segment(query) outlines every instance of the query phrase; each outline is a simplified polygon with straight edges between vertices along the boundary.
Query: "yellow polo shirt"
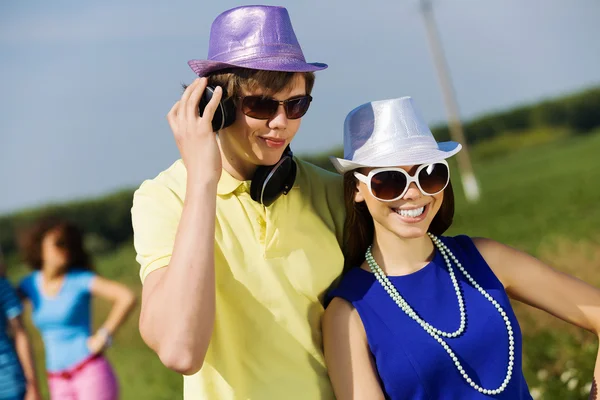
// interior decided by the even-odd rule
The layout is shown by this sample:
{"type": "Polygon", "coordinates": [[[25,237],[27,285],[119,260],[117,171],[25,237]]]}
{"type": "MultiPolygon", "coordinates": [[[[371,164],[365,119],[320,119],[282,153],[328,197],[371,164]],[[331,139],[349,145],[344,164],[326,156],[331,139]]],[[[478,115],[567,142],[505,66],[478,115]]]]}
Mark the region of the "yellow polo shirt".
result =
{"type": "MultiPolygon", "coordinates": [[[[334,398],[324,363],[320,322],[323,311],[324,293],[342,272],[343,260],[340,245],[343,233],[344,209],[341,177],[296,158],[298,172],[293,189],[268,208],[253,201],[249,193],[249,182],[237,181],[224,170],[218,186],[215,241],[216,295],[216,313],[214,330],[203,367],[197,374],[184,377],[184,400],[214,399],[305,400],[334,398]]],[[[144,182],[135,194],[132,211],[135,246],[142,280],[155,269],[168,266],[185,195],[186,170],[180,159],[154,179],[144,182]]]]}

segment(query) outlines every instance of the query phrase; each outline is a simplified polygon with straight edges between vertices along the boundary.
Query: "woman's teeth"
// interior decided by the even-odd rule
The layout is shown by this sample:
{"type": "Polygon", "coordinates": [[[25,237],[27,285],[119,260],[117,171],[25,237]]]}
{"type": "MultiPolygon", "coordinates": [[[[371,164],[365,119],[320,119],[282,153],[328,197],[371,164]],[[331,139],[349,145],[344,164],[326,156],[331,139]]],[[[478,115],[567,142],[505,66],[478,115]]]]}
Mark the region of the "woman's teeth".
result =
{"type": "Polygon", "coordinates": [[[425,207],[424,206],[416,209],[407,210],[395,209],[396,213],[404,217],[408,217],[415,218],[421,215],[424,211],[425,207]]]}

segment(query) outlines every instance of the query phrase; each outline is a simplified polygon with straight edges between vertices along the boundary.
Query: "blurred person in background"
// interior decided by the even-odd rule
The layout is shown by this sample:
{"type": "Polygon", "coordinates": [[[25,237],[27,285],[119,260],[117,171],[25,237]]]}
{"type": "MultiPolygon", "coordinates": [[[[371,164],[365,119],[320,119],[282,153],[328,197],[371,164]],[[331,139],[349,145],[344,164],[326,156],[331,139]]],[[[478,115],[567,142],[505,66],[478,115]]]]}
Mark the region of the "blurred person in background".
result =
{"type": "MultiPolygon", "coordinates": [[[[532,256],[492,240],[461,235],[451,237],[442,235],[451,226],[454,213],[454,198],[447,159],[461,150],[457,142],[437,143],[410,97],[365,103],[349,113],[344,124],[344,158],[330,158],[336,169],[344,175],[347,232],[344,248],[348,268],[339,285],[329,294],[331,299],[323,321],[325,353],[329,372],[337,399],[401,400],[440,399],[481,400],[485,399],[532,400],[522,370],[522,334],[509,298],[531,305],[600,336],[600,290],[564,273],[558,272],[532,256]]],[[[600,361],[597,357],[593,383],[600,377],[600,361]]],[[[597,397],[593,386],[591,399],[597,397]]]]}
{"type": "Polygon", "coordinates": [[[51,399],[108,400],[118,399],[118,381],[112,368],[102,352],[111,344],[112,337],[125,320],[135,303],[135,296],[129,288],[117,282],[106,279],[93,272],[92,261],[84,246],[84,235],[76,225],[58,218],[43,218],[21,237],[21,246],[24,259],[34,271],[21,281],[19,289],[23,297],[31,304],[33,322],[40,332],[45,346],[47,375],[51,399]],[[92,296],[112,301],[113,306],[106,320],[96,332],[92,334],[92,296]]]}
{"type": "Polygon", "coordinates": [[[184,374],[184,399],[334,399],[323,357],[320,325],[325,291],[342,272],[343,258],[340,247],[344,215],[341,177],[294,157],[289,147],[310,104],[315,71],[326,68],[325,64],[306,62],[285,7],[247,6],[225,11],[212,22],[208,60],[193,60],[188,63],[199,78],[189,86],[167,116],[182,158],[152,180],[145,181],[134,195],[132,213],[135,243],[143,286],[140,330],[143,338],[167,367],[184,374]],[[206,107],[200,115],[199,104],[206,107]],[[206,94],[212,93],[209,103],[206,94]]]}
{"type": "Polygon", "coordinates": [[[22,312],[22,305],[20,300],[11,284],[5,276],[6,266],[1,247],[0,250],[0,309],[2,314],[0,318],[0,400],[40,400],[40,397],[30,339],[23,325],[21,316],[22,312]]]}

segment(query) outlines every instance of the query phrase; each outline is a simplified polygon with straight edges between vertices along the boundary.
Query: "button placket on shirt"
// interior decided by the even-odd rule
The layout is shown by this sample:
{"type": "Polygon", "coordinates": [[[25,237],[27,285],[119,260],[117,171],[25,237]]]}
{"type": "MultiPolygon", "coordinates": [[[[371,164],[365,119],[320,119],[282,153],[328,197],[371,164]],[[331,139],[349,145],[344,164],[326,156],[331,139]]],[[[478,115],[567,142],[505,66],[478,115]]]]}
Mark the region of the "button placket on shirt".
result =
{"type": "Polygon", "coordinates": [[[291,191],[288,195],[282,196],[273,203],[270,207],[266,208],[266,228],[264,253],[266,258],[271,258],[286,257],[295,244],[285,239],[287,232],[293,235],[292,230],[296,229],[296,219],[301,217],[301,212],[296,208],[291,207],[292,196],[298,195],[291,191]]]}
{"type": "MultiPolygon", "coordinates": [[[[259,242],[263,247],[265,243],[266,235],[266,210],[264,206],[253,200],[250,195],[250,182],[246,181],[235,191],[250,217],[253,221],[252,225],[255,237],[259,242]]],[[[263,248],[264,253],[264,247],[263,248]]]]}

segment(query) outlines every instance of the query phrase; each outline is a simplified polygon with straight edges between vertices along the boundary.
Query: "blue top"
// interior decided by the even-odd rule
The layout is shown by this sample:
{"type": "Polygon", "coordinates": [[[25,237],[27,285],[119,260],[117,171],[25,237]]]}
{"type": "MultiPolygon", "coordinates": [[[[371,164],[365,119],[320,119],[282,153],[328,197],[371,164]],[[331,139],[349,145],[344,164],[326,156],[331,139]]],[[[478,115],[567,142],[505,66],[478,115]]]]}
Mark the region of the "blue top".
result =
{"type": "Polygon", "coordinates": [[[0,278],[0,378],[0,399],[6,399],[17,398],[24,393],[26,384],[21,365],[15,351],[14,343],[7,333],[7,325],[8,321],[21,315],[22,311],[22,305],[12,285],[4,278],[0,278]]]}
{"type": "MultiPolygon", "coordinates": [[[[353,305],[361,318],[386,398],[396,400],[455,400],[503,399],[508,400],[531,399],[522,371],[522,338],[520,328],[502,284],[497,278],[478,251],[470,238],[466,236],[441,238],[467,271],[504,309],[512,324],[514,339],[514,364],[511,380],[503,392],[495,396],[482,394],[467,384],[444,348],[415,321],[406,315],[385,291],[372,273],[356,267],[347,272],[339,286],[330,293],[330,297],[341,297],[353,305]]],[[[466,331],[457,338],[443,338],[459,359],[466,372],[477,384],[487,389],[497,389],[506,377],[508,361],[508,335],[504,321],[493,305],[476,290],[453,264],[453,268],[463,294],[466,312],[466,331]]],[[[405,276],[388,277],[398,291],[419,316],[434,327],[452,333],[459,327],[460,317],[457,299],[445,262],[437,249],[433,260],[420,270],[405,276]]]]}
{"type": "Polygon", "coordinates": [[[93,272],[82,270],[71,270],[66,274],[62,285],[58,293],[50,298],[41,291],[42,276],[40,271],[34,272],[23,279],[20,285],[20,289],[26,297],[31,300],[33,311],[32,316],[33,322],[40,332],[45,345],[46,363],[47,370],[51,372],[63,371],[71,368],[88,358],[91,354],[87,346],[87,340],[90,335],[91,327],[90,288],[95,276],[93,272]]]}

